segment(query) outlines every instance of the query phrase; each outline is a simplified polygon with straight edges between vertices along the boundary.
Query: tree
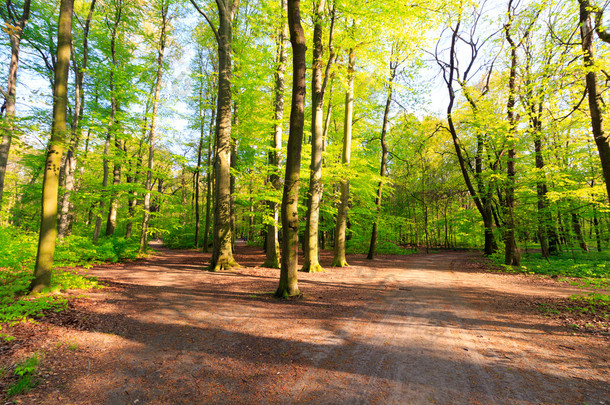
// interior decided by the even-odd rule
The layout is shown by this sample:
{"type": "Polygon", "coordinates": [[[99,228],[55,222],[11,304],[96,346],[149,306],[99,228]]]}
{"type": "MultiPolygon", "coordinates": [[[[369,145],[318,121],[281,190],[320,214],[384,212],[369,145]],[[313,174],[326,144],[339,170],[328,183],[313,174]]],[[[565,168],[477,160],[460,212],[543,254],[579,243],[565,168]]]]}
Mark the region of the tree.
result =
{"type": "Polygon", "coordinates": [[[55,67],[53,118],[50,142],[48,148],[44,172],[42,199],[41,221],[38,246],[34,276],[29,288],[32,293],[39,293],[44,287],[50,287],[53,258],[57,233],[57,211],[59,174],[63,152],[68,130],[66,124],[68,73],[71,55],[72,37],[72,19],[74,0],[61,0],[58,27],[57,54],[55,67]]]}
{"type": "MultiPolygon", "coordinates": [[[[271,184],[275,190],[281,190],[280,166],[282,142],[282,122],[284,111],[285,76],[287,57],[287,46],[288,28],[285,20],[287,12],[287,0],[280,0],[281,6],[281,17],[282,22],[278,34],[276,42],[277,52],[277,65],[275,74],[274,103],[274,113],[273,132],[268,159],[268,162],[272,169],[269,179],[271,184]]],[[[265,242],[266,259],[263,266],[274,268],[280,268],[280,255],[278,222],[279,218],[279,207],[277,202],[272,200],[267,203],[272,213],[272,218],[270,222],[267,226],[267,232],[265,242]]]]}
{"type": "Polygon", "coordinates": [[[161,0],[160,8],[161,18],[161,24],[159,40],[157,51],[157,69],[155,83],[155,87],[152,104],[152,112],[151,123],[148,138],[148,147],[149,145],[146,184],[146,190],[143,207],[144,213],[140,238],[140,251],[147,249],[147,239],[148,225],[150,217],[151,205],[150,206],[151,199],[152,181],[153,173],[157,117],[158,113],[159,101],[163,75],[164,59],[167,37],[169,0],[161,0]]]}
{"type": "Polygon", "coordinates": [[[313,273],[323,271],[318,260],[318,238],[320,203],[322,195],[322,184],[321,180],[324,143],[323,135],[324,129],[323,117],[324,97],[328,82],[330,69],[334,61],[335,56],[333,48],[333,33],[335,18],[335,10],[333,5],[332,16],[329,37],[329,46],[330,54],[326,67],[324,77],[322,76],[323,60],[323,24],[325,4],[325,0],[319,0],[314,6],[313,62],[312,67],[312,112],[311,143],[312,147],[311,160],[311,170],[308,196],[304,251],[304,265],[302,270],[313,273]]]}
{"type": "Polygon", "coordinates": [[[1,90],[4,98],[4,104],[2,108],[5,112],[2,139],[0,146],[0,209],[1,207],[4,190],[5,176],[9,153],[14,132],[15,108],[17,76],[19,61],[20,46],[24,29],[27,22],[30,16],[30,6],[31,0],[25,0],[23,4],[23,9],[21,15],[18,15],[14,4],[8,0],[6,3],[6,8],[0,6],[0,13],[5,25],[5,30],[9,36],[11,49],[11,57],[9,67],[7,88],[6,91],[1,90]]]}
{"type": "Polygon", "coordinates": [[[218,29],[203,10],[196,4],[194,0],[190,1],[209,24],[215,36],[218,48],[218,90],[216,116],[216,143],[214,195],[214,236],[213,240],[214,246],[210,267],[211,271],[219,271],[239,266],[233,257],[232,245],[231,206],[230,180],[231,152],[232,95],[231,90],[232,56],[232,30],[233,20],[238,6],[239,0],[217,0],[218,18],[218,29]]]}
{"type": "MultiPolygon", "coordinates": [[[[332,265],[335,267],[343,267],[348,266],[345,256],[346,230],[347,226],[347,215],[349,200],[349,179],[344,178],[340,183],[340,200],[338,208],[337,218],[335,234],[334,256],[332,265]]],[[[342,163],[344,170],[349,167],[351,156],[352,129],[353,117],[354,87],[354,77],[355,55],[354,49],[352,47],[349,51],[348,70],[348,81],[345,102],[344,135],[343,142],[342,163]]]]}
{"type": "Polygon", "coordinates": [[[300,0],[288,0],[288,23],[293,53],[293,83],[290,122],[289,136],[287,148],[287,155],[283,193],[281,211],[282,229],[283,234],[281,256],[281,268],[279,285],[275,295],[279,297],[286,297],[299,295],[297,276],[298,264],[298,234],[299,230],[298,209],[300,174],[301,152],[304,124],[304,112],[306,89],[305,77],[306,71],[306,48],[304,31],[301,24],[300,9],[300,0]]]}
{"type": "Polygon", "coordinates": [[[584,65],[586,69],[586,89],[587,89],[591,123],[594,140],[598,150],[605,182],[608,200],[610,201],[610,143],[608,139],[608,135],[604,131],[601,93],[598,88],[595,61],[593,42],[593,33],[594,31],[591,16],[592,8],[588,0],[578,0],[579,6],[580,16],[579,20],[583,54],[584,65]]]}

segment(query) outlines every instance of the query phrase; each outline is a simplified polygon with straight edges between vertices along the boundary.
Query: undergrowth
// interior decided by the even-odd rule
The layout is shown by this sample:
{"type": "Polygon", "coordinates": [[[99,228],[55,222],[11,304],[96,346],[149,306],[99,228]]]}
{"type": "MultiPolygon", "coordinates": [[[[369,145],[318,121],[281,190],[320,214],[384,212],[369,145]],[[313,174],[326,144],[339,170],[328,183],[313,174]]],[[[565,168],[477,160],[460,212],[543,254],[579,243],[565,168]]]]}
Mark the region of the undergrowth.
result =
{"type": "Polygon", "coordinates": [[[36,386],[38,382],[35,376],[39,366],[40,358],[39,353],[34,353],[33,355],[17,364],[15,368],[14,374],[17,379],[14,383],[9,386],[7,392],[7,396],[11,397],[19,394],[26,393],[32,388],[36,386]]]}
{"type": "Polygon", "coordinates": [[[67,299],[55,292],[77,289],[84,290],[101,287],[95,277],[89,277],[67,269],[57,268],[61,266],[80,266],[89,267],[95,263],[114,262],[124,259],[132,259],[138,256],[139,243],[136,239],[128,240],[118,237],[102,239],[97,244],[93,244],[90,239],[80,236],[70,236],[58,242],[55,254],[51,287],[41,295],[27,296],[28,288],[33,277],[37,245],[37,236],[12,227],[0,227],[0,323],[14,323],[42,316],[43,312],[48,310],[61,311],[67,307],[67,299]]]}
{"type": "MultiPolygon", "coordinates": [[[[601,290],[610,290],[610,252],[597,252],[587,253],[565,252],[550,257],[548,261],[542,257],[540,253],[530,254],[524,254],[521,261],[521,266],[508,266],[503,263],[504,258],[502,253],[496,253],[491,258],[503,272],[548,276],[584,288],[589,288],[601,290]]],[[[610,295],[602,292],[593,292],[586,294],[577,294],[570,297],[568,303],[541,308],[543,312],[555,314],[572,315],[577,314],[601,317],[601,326],[606,328],[610,315],[610,295]]]]}

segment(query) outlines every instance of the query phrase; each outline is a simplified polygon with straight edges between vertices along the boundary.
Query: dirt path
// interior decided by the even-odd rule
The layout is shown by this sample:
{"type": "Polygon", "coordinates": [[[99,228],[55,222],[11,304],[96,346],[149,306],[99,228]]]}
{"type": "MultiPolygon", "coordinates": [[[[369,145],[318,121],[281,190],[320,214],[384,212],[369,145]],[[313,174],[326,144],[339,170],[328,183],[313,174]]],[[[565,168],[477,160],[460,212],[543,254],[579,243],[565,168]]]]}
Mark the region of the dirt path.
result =
{"type": "MultiPolygon", "coordinates": [[[[270,294],[276,289],[279,271],[257,267],[263,260],[259,249],[240,247],[237,260],[246,267],[233,272],[211,273],[200,270],[210,256],[191,251],[160,250],[160,255],[145,261],[94,269],[90,271],[112,286],[79,301],[74,311],[86,318],[87,331],[68,326],[54,326],[55,342],[48,347],[42,371],[45,382],[29,394],[17,398],[23,403],[66,404],[147,404],[268,403],[489,404],[610,404],[610,341],[607,337],[574,335],[563,326],[537,314],[529,305],[533,297],[566,296],[580,291],[556,283],[517,276],[484,273],[470,266],[467,254],[451,253],[398,257],[389,255],[370,262],[362,256],[349,256],[351,267],[320,274],[299,274],[303,299],[289,302],[273,299],[270,294]]],[[[321,264],[329,266],[330,254],[323,255],[321,264]]]]}

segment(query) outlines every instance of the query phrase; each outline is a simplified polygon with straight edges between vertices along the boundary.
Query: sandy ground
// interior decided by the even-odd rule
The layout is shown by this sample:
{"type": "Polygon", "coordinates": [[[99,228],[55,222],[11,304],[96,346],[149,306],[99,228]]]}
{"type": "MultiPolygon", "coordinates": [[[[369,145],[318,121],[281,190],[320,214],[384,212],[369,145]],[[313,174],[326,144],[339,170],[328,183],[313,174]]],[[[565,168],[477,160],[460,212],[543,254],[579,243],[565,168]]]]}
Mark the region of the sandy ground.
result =
{"type": "MultiPolygon", "coordinates": [[[[260,249],[239,246],[237,258],[243,268],[230,272],[213,273],[202,271],[210,256],[194,251],[160,249],[158,255],[143,261],[95,268],[90,271],[110,286],[77,299],[68,313],[41,321],[37,335],[45,353],[40,370],[41,384],[29,393],[15,398],[19,404],[267,404],[360,404],[610,404],[610,338],[580,334],[537,312],[532,303],[541,298],[565,297],[583,290],[548,280],[484,272],[471,262],[472,255],[455,252],[407,256],[381,256],[372,262],[359,255],[348,256],[351,267],[315,274],[298,274],[303,298],[289,301],[273,299],[280,271],[258,267],[264,260],[260,249]]],[[[322,265],[330,265],[330,252],[323,252],[322,265]]],[[[30,346],[22,341],[22,351],[30,346]]]]}

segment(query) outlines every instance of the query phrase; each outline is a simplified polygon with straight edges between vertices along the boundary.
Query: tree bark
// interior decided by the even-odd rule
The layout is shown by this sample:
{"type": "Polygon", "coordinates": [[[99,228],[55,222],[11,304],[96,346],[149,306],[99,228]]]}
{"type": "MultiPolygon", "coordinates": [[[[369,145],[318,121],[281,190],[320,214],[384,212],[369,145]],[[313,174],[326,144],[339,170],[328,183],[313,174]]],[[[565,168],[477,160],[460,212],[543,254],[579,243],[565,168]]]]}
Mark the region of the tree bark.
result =
{"type": "Polygon", "coordinates": [[[589,253],[589,249],[584,238],[581,225],[580,224],[580,220],[578,214],[574,212],[571,213],[572,222],[572,226],[580,248],[585,252],[589,253]]]}
{"type": "MultiPolygon", "coordinates": [[[[287,12],[287,0],[280,0],[282,10],[281,14],[282,22],[277,41],[277,65],[275,75],[275,79],[274,122],[273,131],[268,159],[269,164],[273,171],[270,175],[270,182],[273,188],[277,191],[281,190],[280,166],[282,143],[282,125],[284,105],[285,81],[285,76],[287,57],[287,46],[288,28],[285,20],[287,12]]],[[[263,266],[273,268],[280,268],[280,253],[278,223],[279,221],[279,204],[274,201],[269,201],[268,205],[272,215],[272,223],[267,225],[267,234],[265,240],[265,247],[266,259],[263,266]]]]}
{"type": "Polygon", "coordinates": [[[148,227],[150,218],[151,206],[151,201],[152,181],[154,166],[154,157],[156,134],[156,125],[158,112],[159,98],[162,82],[164,54],[166,45],[167,26],[168,20],[168,10],[169,4],[164,0],[161,9],[162,24],[157,52],[157,67],[154,96],[153,95],[151,124],[148,139],[148,147],[149,145],[146,183],[146,192],[144,197],[143,208],[144,213],[140,238],[140,251],[146,250],[148,243],[148,227]]]}
{"type": "Polygon", "coordinates": [[[42,195],[41,221],[34,277],[29,287],[30,293],[37,293],[46,287],[50,287],[52,271],[52,266],[57,234],[57,212],[59,176],[62,157],[67,134],[66,116],[67,106],[68,71],[70,62],[72,38],[72,17],[74,0],[61,0],[58,27],[57,58],[55,67],[53,117],[51,135],[45,165],[42,195]]]}
{"type": "Polygon", "coordinates": [[[586,83],[593,136],[597,147],[601,163],[603,175],[605,181],[608,200],[610,201],[610,143],[607,135],[604,131],[603,124],[602,99],[597,83],[593,41],[593,35],[594,29],[592,24],[591,13],[592,9],[588,0],[579,0],[580,18],[580,30],[581,34],[584,63],[586,70],[586,83]]]}
{"type": "Polygon", "coordinates": [[[71,218],[70,213],[72,207],[71,198],[75,186],[76,158],[76,152],[79,146],[81,134],[81,123],[80,118],[83,115],[85,102],[83,82],[88,63],[88,36],[96,2],[96,0],[91,0],[88,14],[83,31],[83,53],[82,64],[79,68],[75,55],[73,55],[73,67],[75,75],[75,99],[73,120],[71,125],[72,133],[72,138],[66,154],[64,170],[64,179],[65,177],[64,192],[60,204],[60,212],[58,228],[58,238],[61,239],[69,234],[71,218]]]}
{"type": "Polygon", "coordinates": [[[7,91],[3,92],[5,112],[4,121],[4,128],[0,145],[0,207],[1,209],[4,190],[5,176],[12,139],[15,130],[14,126],[17,76],[19,60],[20,45],[24,29],[30,15],[30,0],[25,0],[23,4],[23,11],[18,20],[9,7],[0,13],[7,27],[6,29],[9,35],[11,54],[8,76],[7,91]]]}
{"type": "Polygon", "coordinates": [[[324,271],[318,261],[319,251],[318,243],[320,202],[323,191],[323,186],[321,182],[324,144],[324,98],[328,77],[329,70],[334,58],[334,52],[332,46],[332,42],[334,19],[334,12],[329,35],[329,60],[327,65],[325,78],[323,80],[323,69],[322,60],[324,51],[323,44],[323,24],[325,4],[325,0],[320,0],[315,4],[313,46],[312,82],[311,86],[312,94],[312,112],[311,143],[312,147],[310,177],[304,245],[304,265],[302,270],[311,273],[324,271]]]}
{"type": "Polygon", "coordinates": [[[505,241],[505,265],[520,266],[520,253],[516,242],[515,231],[514,206],[515,202],[516,149],[517,127],[515,112],[516,77],[517,73],[517,46],[511,35],[511,28],[514,12],[511,0],[508,5],[509,23],[504,28],[507,40],[510,46],[510,65],[508,89],[507,112],[507,118],[509,126],[509,131],[507,139],[508,149],[507,172],[507,182],[505,192],[505,204],[506,228],[504,237],[505,241]]]}
{"type": "MultiPolygon", "coordinates": [[[[212,161],[214,152],[215,138],[216,109],[213,105],[211,113],[211,120],[209,126],[209,134],[207,158],[206,188],[206,210],[204,230],[203,252],[208,252],[209,244],[209,232],[211,221],[212,195],[213,182],[212,169],[212,161]]],[[[213,96],[212,105],[215,104],[215,96],[213,96]]]]}
{"type": "Polygon", "coordinates": [[[283,235],[282,242],[280,278],[276,296],[281,297],[300,295],[297,278],[298,264],[298,234],[299,230],[298,209],[301,155],[304,125],[304,112],[306,89],[306,48],[304,31],[301,25],[300,8],[300,0],[288,0],[288,23],[293,51],[293,85],[289,136],[287,148],[287,158],[281,211],[282,229],[283,235]]]}
{"type": "Polygon", "coordinates": [[[230,175],[231,155],[231,111],[232,103],[231,84],[232,62],[232,25],[238,2],[234,0],[217,0],[219,16],[219,25],[216,34],[219,58],[217,111],[216,124],[216,142],[214,200],[214,222],[213,239],[214,247],[209,270],[218,271],[238,266],[233,256],[232,246],[231,211],[230,175]]]}
{"type": "Polygon", "coordinates": [[[389,114],[392,101],[393,82],[396,74],[397,64],[394,62],[390,62],[390,74],[388,82],[388,93],[385,107],[380,140],[382,151],[380,169],[380,175],[381,179],[378,184],[377,193],[375,200],[376,212],[376,217],[373,223],[369,248],[367,259],[371,260],[374,259],[377,241],[379,219],[381,212],[382,191],[387,167],[387,162],[388,150],[386,142],[386,135],[388,130],[389,120],[389,114]]]}
{"type": "MultiPolygon", "coordinates": [[[[345,255],[347,215],[349,200],[349,179],[343,179],[340,183],[340,202],[338,208],[336,228],[335,233],[334,256],[332,266],[337,267],[343,267],[348,266],[345,255]]],[[[351,48],[349,52],[348,73],[348,88],[346,93],[343,148],[342,159],[342,165],[344,169],[348,169],[350,164],[351,156],[352,127],[353,117],[354,79],[355,52],[351,48]]]]}

